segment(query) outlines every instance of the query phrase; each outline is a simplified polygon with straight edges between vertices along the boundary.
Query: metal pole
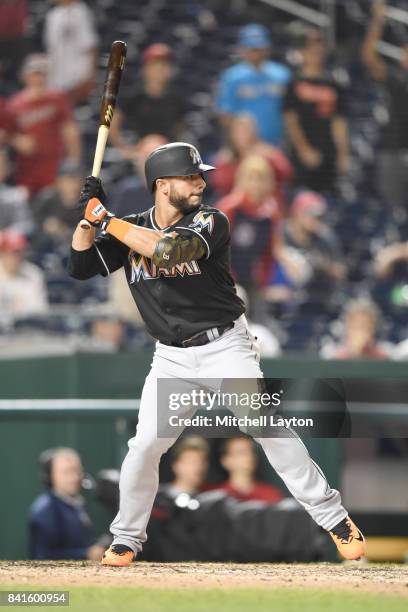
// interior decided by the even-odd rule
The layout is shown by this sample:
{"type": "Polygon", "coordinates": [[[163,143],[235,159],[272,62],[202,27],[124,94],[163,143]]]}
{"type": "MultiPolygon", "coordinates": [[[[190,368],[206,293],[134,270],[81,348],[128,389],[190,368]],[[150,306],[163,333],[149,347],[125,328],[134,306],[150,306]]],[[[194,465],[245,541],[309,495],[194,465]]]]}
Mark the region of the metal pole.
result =
{"type": "Polygon", "coordinates": [[[391,44],[383,41],[379,41],[376,47],[379,52],[386,57],[399,61],[402,59],[403,51],[400,47],[391,44]]]}
{"type": "Polygon", "coordinates": [[[294,0],[259,0],[268,5],[286,12],[320,27],[327,27],[330,25],[328,16],[321,12],[307,7],[294,0]]]}
{"type": "Polygon", "coordinates": [[[335,0],[324,0],[325,9],[328,19],[327,35],[326,38],[327,44],[330,51],[334,51],[336,44],[336,13],[335,0]]]}
{"type": "Polygon", "coordinates": [[[387,6],[385,10],[385,13],[388,18],[408,25],[408,11],[395,7],[387,6]]]}

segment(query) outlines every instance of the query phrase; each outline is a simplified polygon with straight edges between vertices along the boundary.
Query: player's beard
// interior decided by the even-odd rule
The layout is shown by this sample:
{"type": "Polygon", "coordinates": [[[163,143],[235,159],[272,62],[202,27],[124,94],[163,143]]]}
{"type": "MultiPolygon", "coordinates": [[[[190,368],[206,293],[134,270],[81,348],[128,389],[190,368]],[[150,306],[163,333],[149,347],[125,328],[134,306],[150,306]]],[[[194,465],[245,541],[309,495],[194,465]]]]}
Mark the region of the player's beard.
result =
{"type": "Polygon", "coordinates": [[[202,192],[199,196],[199,198],[195,198],[196,201],[194,203],[190,201],[190,197],[185,197],[179,194],[173,185],[170,186],[169,202],[180,212],[185,215],[194,210],[200,206],[202,201],[202,192]]]}

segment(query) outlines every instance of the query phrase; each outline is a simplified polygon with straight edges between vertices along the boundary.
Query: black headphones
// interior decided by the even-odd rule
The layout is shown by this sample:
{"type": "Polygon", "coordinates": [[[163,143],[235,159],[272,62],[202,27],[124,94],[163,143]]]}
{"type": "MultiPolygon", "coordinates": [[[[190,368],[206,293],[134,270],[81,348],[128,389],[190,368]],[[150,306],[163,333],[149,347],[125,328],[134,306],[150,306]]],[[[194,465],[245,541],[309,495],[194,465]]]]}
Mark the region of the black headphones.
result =
{"type": "MultiPolygon", "coordinates": [[[[53,484],[52,481],[52,467],[55,456],[62,451],[72,451],[73,449],[66,447],[56,447],[47,449],[39,454],[39,470],[40,480],[43,486],[48,490],[52,489],[53,484]]],[[[95,482],[93,478],[90,474],[84,473],[81,487],[86,490],[92,490],[95,486],[95,482]]]]}
{"type": "Polygon", "coordinates": [[[39,455],[39,464],[40,480],[43,486],[48,489],[52,489],[52,479],[51,475],[52,471],[52,465],[54,458],[59,451],[63,450],[64,447],[48,448],[39,455]]]}

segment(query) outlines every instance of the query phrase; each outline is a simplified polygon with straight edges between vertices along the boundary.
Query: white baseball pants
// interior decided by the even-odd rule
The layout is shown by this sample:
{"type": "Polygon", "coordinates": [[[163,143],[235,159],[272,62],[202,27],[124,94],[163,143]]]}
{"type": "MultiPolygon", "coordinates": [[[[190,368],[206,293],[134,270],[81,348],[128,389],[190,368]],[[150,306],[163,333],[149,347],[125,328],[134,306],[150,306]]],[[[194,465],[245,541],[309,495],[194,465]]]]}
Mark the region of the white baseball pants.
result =
{"type": "MultiPolygon", "coordinates": [[[[136,553],[141,550],[143,542],[147,539],[146,530],[159,483],[159,464],[161,456],[171,447],[183,430],[176,431],[173,438],[157,438],[157,379],[162,378],[217,380],[224,378],[261,378],[263,374],[259,366],[259,356],[255,339],[248,330],[245,318],[243,314],[235,323],[234,328],[226,332],[219,338],[203,346],[184,348],[171,347],[157,342],[151,369],[146,379],[142,394],[136,436],[128,441],[129,450],[122,464],[120,479],[120,510],[109,528],[114,537],[113,543],[127,545],[136,553]]],[[[329,530],[346,517],[347,513],[341,503],[340,493],[330,487],[321,469],[314,463],[301,439],[293,431],[291,437],[261,438],[256,440],[262,447],[271,465],[281,478],[293,496],[322,528],[329,530]]]]}

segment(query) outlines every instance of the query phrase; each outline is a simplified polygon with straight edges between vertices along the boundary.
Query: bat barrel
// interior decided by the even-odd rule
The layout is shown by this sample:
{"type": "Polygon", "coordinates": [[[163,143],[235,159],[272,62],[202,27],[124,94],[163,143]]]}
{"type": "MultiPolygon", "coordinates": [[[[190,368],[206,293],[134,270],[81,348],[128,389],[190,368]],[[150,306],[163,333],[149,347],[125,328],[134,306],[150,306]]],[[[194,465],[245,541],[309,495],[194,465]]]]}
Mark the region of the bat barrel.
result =
{"type": "Polygon", "coordinates": [[[101,105],[100,112],[100,125],[105,125],[108,129],[111,124],[116,103],[122,74],[125,62],[127,47],[123,41],[115,41],[112,45],[108,64],[107,73],[101,105]]]}

